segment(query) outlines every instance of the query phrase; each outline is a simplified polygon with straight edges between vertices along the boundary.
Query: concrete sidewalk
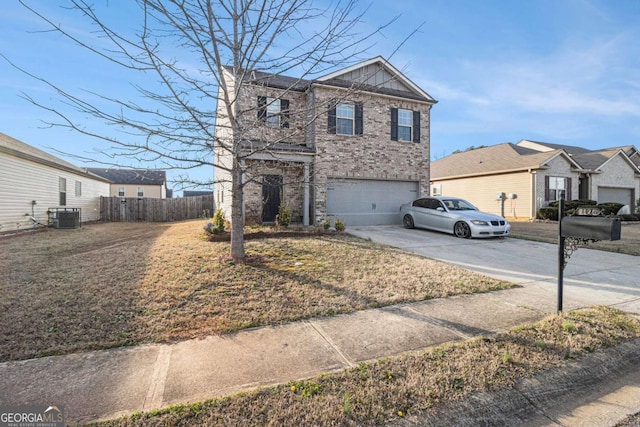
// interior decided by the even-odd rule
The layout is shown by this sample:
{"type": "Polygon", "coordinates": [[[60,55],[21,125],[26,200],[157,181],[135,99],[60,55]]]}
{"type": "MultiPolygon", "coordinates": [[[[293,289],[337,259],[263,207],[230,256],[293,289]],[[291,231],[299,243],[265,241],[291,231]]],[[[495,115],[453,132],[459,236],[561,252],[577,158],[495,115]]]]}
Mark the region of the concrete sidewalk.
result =
{"type": "Polygon", "coordinates": [[[226,336],[187,341],[171,345],[153,345],[74,354],[0,364],[0,401],[4,404],[59,404],[65,406],[68,422],[82,422],[112,418],[137,411],[146,411],[177,403],[198,401],[256,387],[301,379],[352,366],[359,362],[374,359],[484,334],[507,330],[516,325],[537,320],[555,311],[551,290],[533,286],[483,294],[461,296],[358,312],[353,314],[293,323],[276,327],[257,328],[226,336]]]}
{"type": "MultiPolygon", "coordinates": [[[[357,312],[352,314],[302,321],[275,327],[258,328],[223,336],[216,336],[169,345],[152,345],[73,354],[0,364],[0,403],[12,405],[64,405],[68,422],[84,422],[114,418],[122,415],[164,407],[172,404],[199,401],[257,387],[302,379],[352,366],[358,363],[453,341],[507,330],[517,325],[538,320],[556,310],[556,289],[547,276],[538,281],[528,276],[524,287],[490,293],[461,296],[357,312]]],[[[564,309],[568,310],[585,306],[585,294],[581,293],[565,298],[564,309]]],[[[640,410],[640,392],[635,401],[638,407],[623,408],[628,413],[640,410]]],[[[620,419],[620,412],[607,419],[620,419]]],[[[635,298],[635,290],[630,296],[627,289],[626,297],[635,298]]],[[[581,425],[580,421],[563,425],[581,425]]]]}
{"type": "Polygon", "coordinates": [[[298,322],[276,327],[258,328],[224,336],[216,336],[169,345],[149,345],[42,358],[0,364],[0,403],[13,405],[36,404],[65,406],[68,422],[83,422],[112,418],[137,411],[146,411],[177,403],[198,401],[260,386],[301,379],[349,367],[361,362],[483,334],[506,330],[518,324],[537,320],[554,311],[548,290],[532,286],[490,293],[462,296],[357,312],[352,314],[298,322]]]}

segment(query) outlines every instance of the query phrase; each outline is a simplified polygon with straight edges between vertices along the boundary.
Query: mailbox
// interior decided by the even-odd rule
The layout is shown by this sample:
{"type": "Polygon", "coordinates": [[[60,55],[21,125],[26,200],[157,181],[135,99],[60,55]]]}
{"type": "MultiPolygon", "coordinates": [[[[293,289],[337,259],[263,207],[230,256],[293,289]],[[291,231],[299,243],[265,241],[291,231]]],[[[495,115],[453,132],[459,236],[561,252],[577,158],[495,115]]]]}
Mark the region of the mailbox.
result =
{"type": "Polygon", "coordinates": [[[621,222],[619,218],[592,217],[590,216],[568,216],[561,219],[561,237],[570,237],[591,240],[620,240],[621,232],[621,222]]]}

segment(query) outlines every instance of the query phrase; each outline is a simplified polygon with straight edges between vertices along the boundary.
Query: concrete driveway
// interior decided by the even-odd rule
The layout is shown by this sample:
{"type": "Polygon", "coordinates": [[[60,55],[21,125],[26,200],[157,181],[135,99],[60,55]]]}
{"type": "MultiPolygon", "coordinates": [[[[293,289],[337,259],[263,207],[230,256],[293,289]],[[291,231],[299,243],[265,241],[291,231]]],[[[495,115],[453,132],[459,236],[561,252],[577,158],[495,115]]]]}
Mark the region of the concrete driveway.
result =
{"type": "MultiPolygon", "coordinates": [[[[486,239],[460,239],[448,234],[416,229],[409,230],[399,226],[374,226],[370,227],[354,227],[347,230],[350,234],[433,258],[493,277],[536,289],[542,294],[548,294],[549,303],[557,307],[558,245],[510,238],[486,239]]],[[[564,310],[596,305],[609,305],[628,312],[640,313],[640,257],[588,249],[580,247],[570,258],[564,272],[564,310]]]]}

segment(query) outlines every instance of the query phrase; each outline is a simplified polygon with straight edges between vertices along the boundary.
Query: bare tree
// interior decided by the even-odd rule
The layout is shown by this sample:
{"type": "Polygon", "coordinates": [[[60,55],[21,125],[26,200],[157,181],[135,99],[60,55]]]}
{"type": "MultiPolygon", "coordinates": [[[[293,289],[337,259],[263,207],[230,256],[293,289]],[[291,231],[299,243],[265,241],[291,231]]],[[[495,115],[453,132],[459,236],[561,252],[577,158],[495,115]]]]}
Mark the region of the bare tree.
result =
{"type": "Polygon", "coordinates": [[[367,39],[389,25],[394,19],[365,33],[357,33],[366,9],[360,11],[356,0],[336,0],[319,9],[309,0],[139,0],[139,29],[133,34],[120,30],[100,14],[100,10],[84,0],[70,0],[68,8],[80,14],[92,25],[100,42],[83,39],[37,10],[25,0],[19,2],[49,25],[49,29],[68,38],[81,47],[128,70],[155,76],[161,85],[148,86],[137,85],[131,100],[119,99],[104,93],[88,92],[75,93],[55,85],[45,78],[29,74],[55,89],[67,108],[53,107],[24,94],[30,102],[55,114],[58,120],[50,126],[63,126],[107,142],[110,147],[106,154],[119,159],[130,159],[132,164],[150,162],[158,168],[185,170],[204,165],[213,165],[213,146],[221,147],[233,158],[227,167],[232,176],[231,255],[235,260],[244,260],[243,215],[243,176],[241,143],[253,123],[243,119],[253,107],[241,104],[241,85],[255,70],[284,74],[290,71],[304,79],[320,74],[339,64],[343,66],[361,58],[368,48],[367,39]],[[91,117],[94,123],[109,124],[122,133],[107,134],[92,130],[91,123],[77,119],[78,112],[91,117]],[[214,132],[215,126],[229,126],[228,132],[214,132]],[[216,111],[223,111],[225,125],[218,119],[216,111]]]}

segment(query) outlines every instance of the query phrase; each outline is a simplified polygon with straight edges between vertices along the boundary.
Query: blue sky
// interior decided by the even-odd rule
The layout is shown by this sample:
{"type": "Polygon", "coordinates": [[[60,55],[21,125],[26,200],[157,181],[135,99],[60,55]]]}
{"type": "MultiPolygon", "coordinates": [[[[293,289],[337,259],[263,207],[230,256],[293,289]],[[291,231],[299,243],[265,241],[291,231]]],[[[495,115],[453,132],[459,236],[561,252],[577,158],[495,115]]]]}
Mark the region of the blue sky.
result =
{"type": "MultiPolygon", "coordinates": [[[[366,26],[374,27],[397,15],[401,16],[392,26],[370,41],[369,57],[382,55],[439,102],[431,111],[431,158],[436,159],[470,146],[491,145],[528,139],[583,146],[591,149],[632,144],[640,147],[640,0],[397,0],[392,2],[374,1],[365,18],[366,26]],[[423,27],[390,58],[396,47],[411,31],[423,23],[423,27]]],[[[5,3],[0,18],[0,52],[18,65],[73,91],[84,89],[131,97],[130,77],[74,46],[55,33],[36,32],[46,27],[35,16],[15,1],[5,3]]],[[[42,129],[42,122],[54,117],[19,97],[21,92],[55,104],[55,94],[43,84],[24,75],[0,59],[0,131],[46,151],[57,150],[90,157],[105,146],[99,141],[61,129],[42,129]]],[[[85,28],[53,0],[30,1],[58,22],[82,32],[85,28]]],[[[125,28],[134,28],[130,0],[109,0],[108,12],[117,18],[125,28]]],[[[198,170],[194,175],[208,176],[210,170],[198,170]]],[[[89,164],[58,154],[78,165],[89,164]]],[[[104,133],[115,131],[105,127],[104,133]]]]}

